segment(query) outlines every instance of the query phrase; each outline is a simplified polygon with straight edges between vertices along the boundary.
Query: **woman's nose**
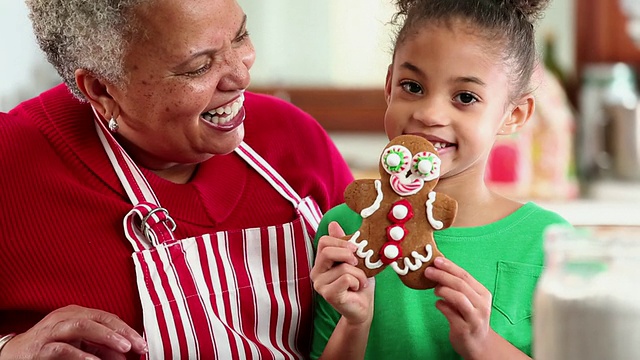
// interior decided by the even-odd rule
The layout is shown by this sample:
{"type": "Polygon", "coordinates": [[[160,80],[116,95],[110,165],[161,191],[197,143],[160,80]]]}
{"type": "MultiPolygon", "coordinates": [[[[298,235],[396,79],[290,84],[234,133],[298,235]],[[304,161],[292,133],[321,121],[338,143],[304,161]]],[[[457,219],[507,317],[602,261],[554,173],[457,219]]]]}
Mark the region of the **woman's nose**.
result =
{"type": "Polygon", "coordinates": [[[225,60],[225,73],[221,78],[218,85],[218,89],[225,91],[232,91],[247,88],[250,82],[250,70],[255,60],[255,52],[252,44],[249,42],[240,47],[230,49],[226,55],[225,60]]]}

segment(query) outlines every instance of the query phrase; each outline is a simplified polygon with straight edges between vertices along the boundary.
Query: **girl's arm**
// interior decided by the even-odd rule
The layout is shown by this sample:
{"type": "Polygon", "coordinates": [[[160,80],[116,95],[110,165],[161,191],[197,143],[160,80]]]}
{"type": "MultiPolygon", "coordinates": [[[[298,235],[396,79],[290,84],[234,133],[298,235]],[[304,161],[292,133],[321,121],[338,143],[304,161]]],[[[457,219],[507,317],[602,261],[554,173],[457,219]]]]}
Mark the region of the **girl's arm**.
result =
{"type": "Polygon", "coordinates": [[[343,316],[342,316],[329,340],[325,349],[320,358],[322,360],[339,360],[343,359],[347,360],[364,359],[365,352],[367,347],[369,331],[371,323],[371,319],[358,324],[351,323],[343,316]]]}
{"type": "Polygon", "coordinates": [[[320,359],[363,359],[365,354],[370,326],[373,316],[373,306],[375,282],[373,278],[368,279],[363,271],[357,268],[357,259],[354,253],[357,247],[353,244],[339,238],[345,235],[338,223],[333,222],[328,225],[328,236],[323,236],[319,239],[315,264],[311,271],[311,278],[316,292],[324,298],[341,316],[322,353],[320,359]]]}
{"type": "Polygon", "coordinates": [[[490,328],[485,350],[478,350],[476,354],[472,354],[467,360],[482,360],[487,359],[498,360],[502,359],[517,360],[521,360],[532,359],[522,352],[490,328]]]}

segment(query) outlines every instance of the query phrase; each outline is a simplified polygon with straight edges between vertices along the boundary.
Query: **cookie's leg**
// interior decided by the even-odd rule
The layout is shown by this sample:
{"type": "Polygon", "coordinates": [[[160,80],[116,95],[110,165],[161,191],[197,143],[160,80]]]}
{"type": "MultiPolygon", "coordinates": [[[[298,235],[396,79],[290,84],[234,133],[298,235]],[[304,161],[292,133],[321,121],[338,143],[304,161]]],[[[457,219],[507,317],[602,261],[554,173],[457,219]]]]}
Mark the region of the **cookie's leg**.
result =
{"type": "Polygon", "coordinates": [[[402,259],[391,265],[398,274],[402,282],[407,286],[414,289],[429,289],[435,287],[437,284],[424,276],[424,272],[427,267],[432,265],[435,258],[442,255],[433,241],[425,246],[417,249],[408,254],[402,259]]]}
{"type": "Polygon", "coordinates": [[[356,251],[356,256],[358,259],[358,263],[357,267],[363,270],[368,277],[373,277],[384,269],[386,265],[380,260],[378,253],[379,246],[378,248],[368,240],[366,236],[359,231],[358,231],[352,235],[344,237],[343,239],[352,243],[359,247],[356,251]]]}

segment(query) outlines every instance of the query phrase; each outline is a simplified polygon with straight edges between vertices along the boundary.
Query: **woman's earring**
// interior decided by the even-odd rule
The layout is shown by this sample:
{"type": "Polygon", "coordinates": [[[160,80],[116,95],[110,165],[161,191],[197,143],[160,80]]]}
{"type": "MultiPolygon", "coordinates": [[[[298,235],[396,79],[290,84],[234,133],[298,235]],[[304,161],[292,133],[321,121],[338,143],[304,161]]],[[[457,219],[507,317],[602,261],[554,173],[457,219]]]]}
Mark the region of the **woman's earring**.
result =
{"type": "Polygon", "coordinates": [[[117,131],[119,126],[115,119],[112,117],[109,121],[108,123],[108,127],[109,129],[112,133],[116,133],[117,131]]]}

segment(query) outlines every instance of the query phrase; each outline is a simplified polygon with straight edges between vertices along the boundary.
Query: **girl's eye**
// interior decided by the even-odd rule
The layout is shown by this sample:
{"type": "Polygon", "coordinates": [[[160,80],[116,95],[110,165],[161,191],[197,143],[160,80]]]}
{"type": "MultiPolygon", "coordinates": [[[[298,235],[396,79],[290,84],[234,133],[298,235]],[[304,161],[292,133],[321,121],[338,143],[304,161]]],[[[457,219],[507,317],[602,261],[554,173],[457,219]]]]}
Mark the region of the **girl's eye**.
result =
{"type": "Polygon", "coordinates": [[[464,105],[469,105],[479,100],[472,94],[470,93],[461,93],[456,96],[456,98],[457,100],[464,105]]]}
{"type": "Polygon", "coordinates": [[[401,82],[401,85],[404,90],[409,93],[414,94],[422,94],[423,92],[421,85],[416,82],[412,81],[403,81],[405,82],[401,82]]]}
{"type": "Polygon", "coordinates": [[[381,160],[383,167],[387,173],[392,174],[396,174],[406,172],[409,168],[411,164],[411,152],[405,147],[400,145],[397,145],[386,148],[381,157],[381,160]]]}

